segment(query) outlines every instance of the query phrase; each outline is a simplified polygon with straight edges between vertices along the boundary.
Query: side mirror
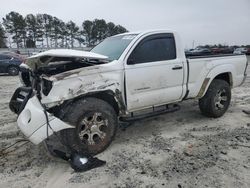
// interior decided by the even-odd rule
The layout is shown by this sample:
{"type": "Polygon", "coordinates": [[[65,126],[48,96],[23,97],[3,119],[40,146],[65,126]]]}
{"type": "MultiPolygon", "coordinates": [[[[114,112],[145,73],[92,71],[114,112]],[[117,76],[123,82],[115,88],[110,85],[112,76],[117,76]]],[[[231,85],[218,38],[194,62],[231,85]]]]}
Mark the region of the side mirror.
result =
{"type": "Polygon", "coordinates": [[[128,66],[129,65],[131,65],[135,64],[135,62],[133,58],[129,58],[127,61],[128,66]]]}

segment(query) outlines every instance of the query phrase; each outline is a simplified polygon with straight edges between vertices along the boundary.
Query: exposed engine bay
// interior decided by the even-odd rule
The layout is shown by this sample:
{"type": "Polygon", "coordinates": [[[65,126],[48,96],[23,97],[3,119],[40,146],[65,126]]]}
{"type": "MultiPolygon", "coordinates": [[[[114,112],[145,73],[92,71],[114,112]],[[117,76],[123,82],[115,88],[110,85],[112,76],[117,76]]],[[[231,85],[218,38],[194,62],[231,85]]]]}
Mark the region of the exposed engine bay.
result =
{"type": "Polygon", "coordinates": [[[64,57],[43,57],[39,59],[45,62],[49,59],[50,60],[48,64],[46,66],[42,66],[38,68],[37,73],[41,75],[44,74],[47,76],[50,76],[58,74],[64,72],[72,70],[90,66],[106,63],[103,61],[97,60],[91,59],[93,60],[88,59],[64,57]]]}
{"type": "MultiPolygon", "coordinates": [[[[48,96],[49,93],[54,85],[52,77],[62,74],[66,75],[70,75],[76,70],[81,72],[82,68],[104,64],[109,62],[106,56],[101,55],[90,52],[82,51],[70,50],[61,49],[57,50],[51,50],[40,53],[27,59],[20,67],[20,80],[24,87],[21,87],[13,96],[11,104],[12,108],[11,109],[16,113],[20,113],[23,108],[28,100],[31,96],[29,94],[32,90],[35,91],[37,97],[40,101],[43,96],[48,96]]],[[[63,75],[61,79],[64,79],[63,75]]]]}
{"type": "MultiPolygon", "coordinates": [[[[103,61],[92,59],[81,58],[61,57],[52,57],[46,56],[41,58],[40,59],[40,60],[35,59],[37,60],[32,59],[28,60],[27,64],[31,63],[28,61],[32,61],[32,63],[35,61],[40,61],[45,65],[42,65],[38,68],[34,68],[34,69],[33,73],[37,76],[39,76],[43,75],[47,77],[48,77],[61,73],[72,70],[91,66],[107,63],[107,61],[103,61]]],[[[22,66],[21,69],[21,79],[27,87],[31,85],[31,81],[30,79],[31,73],[27,67],[28,66],[22,66]]]]}

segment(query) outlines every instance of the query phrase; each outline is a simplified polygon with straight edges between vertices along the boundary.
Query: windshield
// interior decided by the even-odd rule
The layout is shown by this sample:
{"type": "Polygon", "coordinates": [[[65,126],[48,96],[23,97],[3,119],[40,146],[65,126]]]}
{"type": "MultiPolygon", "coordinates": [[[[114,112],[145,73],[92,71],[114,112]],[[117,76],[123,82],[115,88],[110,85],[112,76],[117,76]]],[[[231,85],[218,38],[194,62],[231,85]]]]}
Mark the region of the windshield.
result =
{"type": "Polygon", "coordinates": [[[123,35],[111,37],[106,39],[91,50],[91,52],[97,53],[102,55],[107,56],[110,61],[116,60],[120,59],[119,58],[130,43],[136,36],[136,34],[126,34],[128,35],[123,35]]]}

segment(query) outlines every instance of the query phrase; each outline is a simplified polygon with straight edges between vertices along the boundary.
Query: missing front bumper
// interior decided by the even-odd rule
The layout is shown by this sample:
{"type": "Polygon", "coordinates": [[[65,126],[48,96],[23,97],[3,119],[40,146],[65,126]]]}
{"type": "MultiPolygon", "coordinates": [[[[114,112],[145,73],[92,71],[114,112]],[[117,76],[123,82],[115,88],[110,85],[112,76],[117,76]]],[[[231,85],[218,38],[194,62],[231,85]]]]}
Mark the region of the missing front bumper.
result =
{"type": "Polygon", "coordinates": [[[16,90],[11,100],[9,105],[11,110],[15,113],[19,115],[17,121],[18,126],[22,132],[32,143],[36,144],[40,143],[46,139],[55,132],[57,132],[61,130],[70,128],[74,128],[74,127],[66,123],[49,113],[45,111],[45,110],[36,95],[34,95],[31,88],[20,87],[16,90]],[[48,115],[48,121],[47,121],[45,113],[48,115]]]}

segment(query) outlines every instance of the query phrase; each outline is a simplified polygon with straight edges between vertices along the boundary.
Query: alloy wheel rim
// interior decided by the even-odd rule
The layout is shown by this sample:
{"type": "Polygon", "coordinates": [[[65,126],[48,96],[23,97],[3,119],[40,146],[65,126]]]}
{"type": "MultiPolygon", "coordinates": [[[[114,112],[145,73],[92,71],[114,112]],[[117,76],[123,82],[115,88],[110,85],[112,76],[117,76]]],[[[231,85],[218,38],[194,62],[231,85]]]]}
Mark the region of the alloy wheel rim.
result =
{"type": "Polygon", "coordinates": [[[226,95],[226,93],[225,89],[221,89],[223,90],[219,90],[216,95],[215,98],[215,106],[216,110],[221,110],[225,108],[225,103],[227,102],[228,98],[226,95]]]}
{"type": "Polygon", "coordinates": [[[104,118],[102,113],[101,113],[96,112],[91,115],[84,117],[84,118],[81,122],[80,130],[79,135],[80,140],[85,143],[92,146],[97,146],[106,139],[107,136],[108,120],[104,118]]]}
{"type": "Polygon", "coordinates": [[[15,68],[11,68],[13,69],[10,69],[10,71],[12,74],[16,74],[17,70],[15,68]]]}

